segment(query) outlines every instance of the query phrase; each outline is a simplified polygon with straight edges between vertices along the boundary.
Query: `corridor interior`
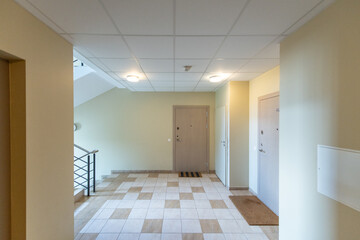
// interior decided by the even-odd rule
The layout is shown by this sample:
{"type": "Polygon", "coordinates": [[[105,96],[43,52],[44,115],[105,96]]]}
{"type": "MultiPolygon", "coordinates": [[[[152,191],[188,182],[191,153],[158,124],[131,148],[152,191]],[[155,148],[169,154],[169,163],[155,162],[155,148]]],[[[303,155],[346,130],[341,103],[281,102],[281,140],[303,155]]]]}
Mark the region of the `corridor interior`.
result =
{"type": "Polygon", "coordinates": [[[257,240],[278,239],[278,226],[249,226],[229,198],[230,195],[251,195],[250,191],[240,190],[228,191],[220,181],[215,174],[205,174],[200,178],[183,178],[174,173],[120,173],[111,175],[98,185],[96,193],[90,197],[85,197],[79,202],[75,203],[74,217],[75,221],[75,240],[151,240],[213,240],[217,239],[232,240],[257,240]]]}

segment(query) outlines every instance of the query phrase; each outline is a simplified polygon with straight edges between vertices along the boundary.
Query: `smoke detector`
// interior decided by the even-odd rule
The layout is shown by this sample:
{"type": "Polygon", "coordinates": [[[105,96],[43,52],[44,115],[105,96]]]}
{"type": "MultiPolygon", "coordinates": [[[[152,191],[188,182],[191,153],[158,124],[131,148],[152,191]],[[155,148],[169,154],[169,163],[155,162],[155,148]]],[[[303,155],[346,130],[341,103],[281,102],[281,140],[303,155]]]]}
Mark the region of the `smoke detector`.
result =
{"type": "Polygon", "coordinates": [[[188,65],[184,66],[185,73],[186,72],[187,72],[193,67],[191,65],[188,65]]]}

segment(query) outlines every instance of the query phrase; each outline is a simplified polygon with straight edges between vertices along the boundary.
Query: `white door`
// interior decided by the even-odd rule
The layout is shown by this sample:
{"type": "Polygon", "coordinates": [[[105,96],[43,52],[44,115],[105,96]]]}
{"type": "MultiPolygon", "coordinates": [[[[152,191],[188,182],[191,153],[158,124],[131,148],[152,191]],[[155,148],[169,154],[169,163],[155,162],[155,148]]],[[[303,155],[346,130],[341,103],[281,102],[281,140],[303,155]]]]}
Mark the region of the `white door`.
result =
{"type": "Polygon", "coordinates": [[[279,95],[266,98],[260,99],[259,104],[259,176],[259,191],[258,198],[266,205],[275,213],[278,215],[279,205],[279,95]]]}
{"type": "Polygon", "coordinates": [[[216,161],[215,162],[215,170],[217,175],[224,185],[226,185],[225,178],[226,180],[226,111],[225,106],[221,107],[216,108],[216,124],[215,137],[216,141],[215,146],[216,161]]]}

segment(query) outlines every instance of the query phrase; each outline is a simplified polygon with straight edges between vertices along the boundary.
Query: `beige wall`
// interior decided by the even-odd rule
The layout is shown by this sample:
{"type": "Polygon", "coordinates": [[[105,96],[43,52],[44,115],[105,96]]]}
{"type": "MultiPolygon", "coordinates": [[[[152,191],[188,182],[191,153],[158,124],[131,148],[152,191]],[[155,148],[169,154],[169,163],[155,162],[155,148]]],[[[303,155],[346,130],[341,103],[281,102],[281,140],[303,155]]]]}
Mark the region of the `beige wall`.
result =
{"type": "Polygon", "coordinates": [[[229,164],[230,172],[230,187],[242,187],[247,188],[249,185],[249,137],[249,82],[240,81],[236,82],[230,82],[230,95],[229,118],[229,152],[230,160],[229,164]]]}
{"type": "MultiPolygon", "coordinates": [[[[26,195],[26,200],[17,198],[11,199],[18,204],[26,204],[26,212],[17,212],[15,217],[26,217],[26,232],[22,229],[13,233],[12,239],[43,240],[68,240],[73,239],[73,132],[72,128],[73,112],[72,46],[58,35],[18,5],[13,0],[2,0],[0,6],[0,50],[25,60],[26,68],[26,88],[21,89],[21,83],[17,81],[16,73],[12,74],[14,80],[11,84],[12,88],[13,110],[13,116],[19,116],[24,112],[17,103],[23,99],[26,104],[26,115],[22,118],[11,119],[11,124],[20,125],[24,123],[23,129],[26,133],[16,129],[12,132],[12,148],[14,152],[12,159],[18,156],[26,157],[26,169],[24,165],[11,167],[22,169],[27,173],[12,172],[12,182],[17,183],[18,178],[26,178],[26,195]],[[17,145],[25,146],[20,140],[26,136],[26,151],[15,152],[17,145]]],[[[12,221],[12,226],[16,227],[25,223],[16,222],[12,221]]],[[[16,196],[16,188],[12,188],[12,195],[16,196]]],[[[14,63],[14,69],[20,64],[14,63]]]]}
{"type": "Polygon", "coordinates": [[[0,151],[1,155],[0,160],[0,213],[0,239],[6,240],[10,238],[10,175],[10,110],[9,77],[9,65],[7,61],[0,59],[0,134],[0,151]]]}
{"type": "Polygon", "coordinates": [[[109,175],[112,170],[173,170],[173,105],[210,105],[210,170],[214,170],[214,117],[215,93],[149,93],[133,92],[122,89],[113,89],[75,108],[75,122],[80,125],[80,129],[75,132],[75,143],[90,150],[99,149],[98,172],[97,179],[104,175],[109,175]],[[171,142],[167,141],[171,138],[171,142]]]}
{"type": "Polygon", "coordinates": [[[352,240],[359,239],[360,233],[360,212],[354,210],[324,196],[317,192],[317,144],[360,150],[360,113],[359,109],[360,95],[359,67],[360,63],[360,0],[339,0],[295,33],[290,36],[281,44],[280,103],[280,234],[280,240],[316,240],[320,239],[333,240],[352,240]]]}
{"type": "Polygon", "coordinates": [[[229,82],[218,90],[215,97],[216,103],[215,102],[216,107],[227,106],[228,112],[227,120],[228,122],[227,136],[228,140],[228,171],[228,177],[229,187],[243,187],[247,188],[249,183],[249,157],[248,153],[249,139],[249,82],[235,81],[233,82],[229,82]]]}
{"type": "Polygon", "coordinates": [[[280,77],[280,67],[276,67],[249,82],[249,187],[253,192],[258,193],[258,151],[257,147],[258,143],[258,98],[265,95],[279,91],[280,77]]]}

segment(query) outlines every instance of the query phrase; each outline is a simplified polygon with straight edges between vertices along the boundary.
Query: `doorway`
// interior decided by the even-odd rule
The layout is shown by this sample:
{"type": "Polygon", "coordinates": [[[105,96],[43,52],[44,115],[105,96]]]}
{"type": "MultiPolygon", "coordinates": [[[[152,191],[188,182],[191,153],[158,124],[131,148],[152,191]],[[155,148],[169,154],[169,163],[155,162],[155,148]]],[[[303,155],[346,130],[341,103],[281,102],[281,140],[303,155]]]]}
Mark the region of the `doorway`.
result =
{"type": "Polygon", "coordinates": [[[227,147],[227,143],[226,128],[227,130],[226,121],[226,106],[222,106],[217,108],[216,109],[216,117],[215,122],[216,120],[215,139],[215,152],[216,156],[215,169],[216,174],[223,184],[226,186],[226,170],[227,166],[226,165],[227,147]]]}
{"type": "Polygon", "coordinates": [[[258,107],[259,105],[259,130],[258,137],[259,141],[258,146],[258,167],[258,180],[259,184],[258,191],[258,198],[276,214],[279,215],[279,93],[274,93],[259,98],[258,107]]]}
{"type": "Polygon", "coordinates": [[[0,163],[0,196],[1,194],[0,203],[0,239],[10,239],[10,211],[11,207],[10,200],[10,137],[10,108],[9,67],[9,62],[0,58],[0,134],[0,150],[1,154],[0,163]]]}
{"type": "Polygon", "coordinates": [[[173,110],[174,118],[173,128],[174,136],[174,171],[201,172],[208,172],[209,168],[209,106],[174,106],[173,110]]]}

